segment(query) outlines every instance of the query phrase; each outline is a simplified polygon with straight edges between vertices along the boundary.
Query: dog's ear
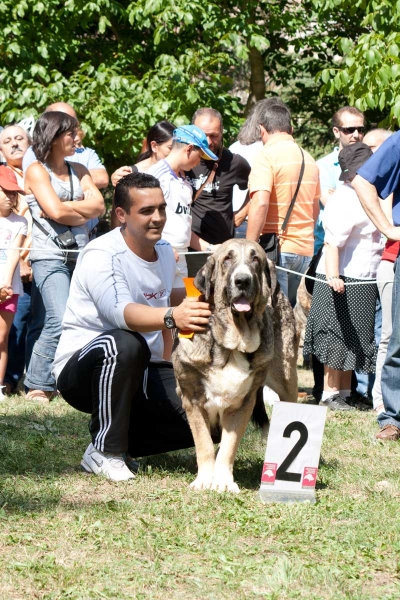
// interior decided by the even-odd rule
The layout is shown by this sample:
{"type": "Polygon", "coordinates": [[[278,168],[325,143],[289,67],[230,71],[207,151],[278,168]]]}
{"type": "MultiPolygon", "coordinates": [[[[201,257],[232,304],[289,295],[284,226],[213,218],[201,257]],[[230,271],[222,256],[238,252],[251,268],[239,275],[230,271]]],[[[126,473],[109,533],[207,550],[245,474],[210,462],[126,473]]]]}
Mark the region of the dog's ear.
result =
{"type": "Polygon", "coordinates": [[[210,255],[207,260],[206,264],[199,270],[195,278],[194,283],[195,287],[203,294],[206,302],[208,302],[213,294],[214,290],[215,274],[214,276],[216,262],[214,256],[210,255]]]}
{"type": "Polygon", "coordinates": [[[277,296],[280,290],[280,286],[276,274],[275,264],[267,258],[265,269],[265,273],[267,284],[271,291],[271,303],[272,307],[275,307],[277,303],[277,296]]]}

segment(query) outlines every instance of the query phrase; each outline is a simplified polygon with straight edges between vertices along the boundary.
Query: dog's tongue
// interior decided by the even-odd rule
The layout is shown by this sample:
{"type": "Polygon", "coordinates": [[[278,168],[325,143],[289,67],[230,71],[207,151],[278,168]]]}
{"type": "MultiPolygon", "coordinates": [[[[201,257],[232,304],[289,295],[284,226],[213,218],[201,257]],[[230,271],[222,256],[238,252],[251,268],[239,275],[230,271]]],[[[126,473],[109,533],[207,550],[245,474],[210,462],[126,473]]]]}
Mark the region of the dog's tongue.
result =
{"type": "Polygon", "coordinates": [[[234,308],[239,312],[247,312],[251,310],[251,306],[249,302],[243,297],[236,300],[233,304],[234,308]]]}

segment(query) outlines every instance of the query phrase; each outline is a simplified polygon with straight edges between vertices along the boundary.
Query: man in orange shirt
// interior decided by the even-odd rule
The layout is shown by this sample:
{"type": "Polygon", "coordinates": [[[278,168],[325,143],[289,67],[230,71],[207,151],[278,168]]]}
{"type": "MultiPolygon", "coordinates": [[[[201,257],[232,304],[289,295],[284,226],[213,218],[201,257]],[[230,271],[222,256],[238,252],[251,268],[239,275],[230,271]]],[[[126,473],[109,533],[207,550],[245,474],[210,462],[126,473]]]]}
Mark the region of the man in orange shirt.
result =
{"type": "MultiPolygon", "coordinates": [[[[319,211],[320,186],[319,181],[319,171],[315,161],[307,152],[301,150],[292,137],[291,116],[287,106],[276,104],[265,108],[260,126],[262,139],[264,146],[254,160],[249,179],[249,186],[251,201],[248,217],[247,239],[258,241],[261,234],[270,233],[281,234],[281,228],[296,190],[300,176],[304,154],[304,171],[297,197],[286,228],[279,241],[280,254],[277,265],[297,272],[301,274],[305,272],[313,255],[314,237],[314,227],[319,211]]],[[[294,306],[296,302],[296,295],[301,276],[278,269],[277,276],[282,290],[294,306]]]]}

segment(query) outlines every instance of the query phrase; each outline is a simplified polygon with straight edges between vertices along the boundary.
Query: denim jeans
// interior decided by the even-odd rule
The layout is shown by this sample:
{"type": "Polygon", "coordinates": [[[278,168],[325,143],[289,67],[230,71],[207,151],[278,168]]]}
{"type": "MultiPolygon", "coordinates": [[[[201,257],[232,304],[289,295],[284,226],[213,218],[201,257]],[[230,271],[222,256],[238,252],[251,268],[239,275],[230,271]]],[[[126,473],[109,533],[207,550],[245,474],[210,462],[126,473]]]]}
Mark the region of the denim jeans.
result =
{"type": "Polygon", "coordinates": [[[385,361],[382,369],[381,386],[382,395],[385,411],[378,415],[378,421],[381,427],[392,424],[400,429],[400,395],[399,391],[400,387],[400,303],[400,263],[398,257],[395,264],[395,272],[393,288],[392,305],[392,334],[389,343],[385,361]]]}
{"type": "Polygon", "coordinates": [[[382,260],[377,270],[378,289],[381,302],[382,323],[381,330],[381,336],[379,344],[376,366],[376,374],[374,386],[372,391],[373,405],[376,410],[383,402],[381,388],[381,378],[382,368],[385,361],[388,346],[392,333],[392,297],[393,293],[394,263],[386,260],[382,260]]]}
{"type": "Polygon", "coordinates": [[[240,226],[235,228],[235,232],[234,237],[238,239],[246,239],[247,228],[248,224],[247,220],[245,220],[240,226]]]}
{"type": "Polygon", "coordinates": [[[277,265],[300,273],[300,276],[277,269],[277,276],[281,289],[292,305],[293,308],[296,303],[297,290],[301,280],[301,274],[304,274],[310,263],[311,257],[304,256],[291,253],[281,253],[279,261],[277,265]]]}
{"type": "Polygon", "coordinates": [[[14,392],[20,379],[23,375],[25,367],[25,353],[27,325],[30,311],[31,297],[31,283],[23,283],[24,294],[19,297],[17,309],[10,331],[8,341],[8,359],[6,372],[4,382],[11,384],[11,391],[14,392]]]}
{"type": "Polygon", "coordinates": [[[61,327],[69,292],[72,269],[61,260],[40,260],[32,262],[32,269],[37,288],[42,299],[45,312],[44,326],[39,337],[34,345],[32,354],[25,380],[25,385],[31,389],[38,389],[46,391],[56,391],[56,383],[51,372],[55,353],[61,333],[61,327]]]}
{"type": "Polygon", "coordinates": [[[24,294],[19,298],[17,310],[9,335],[8,346],[8,360],[5,381],[11,385],[11,390],[15,391],[19,381],[28,368],[34,344],[38,337],[43,326],[44,316],[44,310],[41,298],[34,281],[23,284],[24,294]]]}
{"type": "MultiPolygon", "coordinates": [[[[367,374],[363,373],[355,372],[356,384],[356,392],[366,397],[371,398],[372,394],[372,390],[375,382],[375,373],[371,373],[367,374]]],[[[382,308],[379,296],[376,303],[375,320],[374,336],[375,334],[375,342],[378,347],[380,343],[382,326],[382,308]]]]}

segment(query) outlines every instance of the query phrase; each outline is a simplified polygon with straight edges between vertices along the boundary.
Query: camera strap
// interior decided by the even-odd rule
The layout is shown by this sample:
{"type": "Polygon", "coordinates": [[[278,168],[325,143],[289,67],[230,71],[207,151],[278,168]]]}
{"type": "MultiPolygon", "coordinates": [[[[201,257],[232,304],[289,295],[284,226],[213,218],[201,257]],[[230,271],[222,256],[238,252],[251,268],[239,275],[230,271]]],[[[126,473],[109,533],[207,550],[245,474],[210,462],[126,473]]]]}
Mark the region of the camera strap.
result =
{"type": "MultiPolygon", "coordinates": [[[[74,190],[72,175],[72,169],[70,164],[66,161],[65,161],[68,171],[70,187],[71,200],[73,200],[74,190]]],[[[54,237],[50,231],[46,230],[40,222],[32,215],[33,220],[37,226],[45,235],[51,237],[52,241],[56,243],[54,237]]],[[[65,232],[71,229],[67,226],[66,227],[65,232]]]]}
{"type": "Polygon", "coordinates": [[[74,198],[73,196],[74,194],[73,182],[72,175],[72,169],[70,165],[67,161],[65,161],[68,169],[69,179],[70,184],[71,202],[74,198]]]}
{"type": "MultiPolygon", "coordinates": [[[[50,231],[46,230],[38,220],[32,215],[32,219],[35,223],[38,228],[55,243],[55,238],[50,231]]],[[[64,231],[68,231],[69,230],[68,226],[67,229],[64,231]]]]}
{"type": "Polygon", "coordinates": [[[197,191],[193,199],[193,204],[201,194],[203,191],[206,185],[211,185],[214,179],[219,165],[219,161],[221,160],[224,147],[222,145],[218,156],[218,157],[217,161],[215,161],[206,179],[201,186],[197,191]]]}

